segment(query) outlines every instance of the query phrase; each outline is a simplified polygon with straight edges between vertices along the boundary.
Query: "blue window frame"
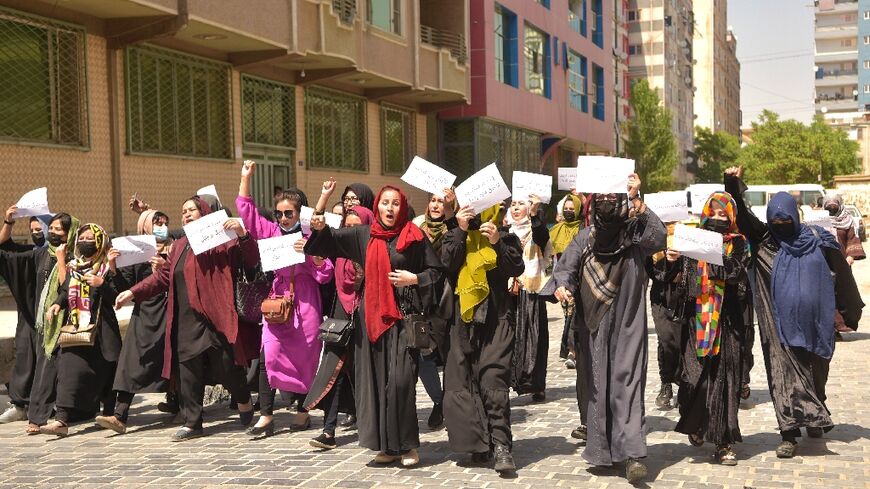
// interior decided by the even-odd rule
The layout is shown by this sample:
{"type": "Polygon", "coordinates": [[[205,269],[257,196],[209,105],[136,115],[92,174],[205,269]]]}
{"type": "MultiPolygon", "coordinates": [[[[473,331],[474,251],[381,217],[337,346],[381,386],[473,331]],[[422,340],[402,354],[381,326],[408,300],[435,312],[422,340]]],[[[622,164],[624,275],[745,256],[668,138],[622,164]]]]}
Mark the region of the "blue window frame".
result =
{"type": "Polygon", "coordinates": [[[568,87],[569,105],[573,108],[584,113],[588,113],[587,73],[587,59],[583,56],[578,54],[572,50],[568,50],[568,87]]]}
{"type": "Polygon", "coordinates": [[[569,24],[571,28],[585,37],[587,36],[587,0],[569,0],[569,24]]]}
{"type": "Polygon", "coordinates": [[[525,83],[525,88],[531,92],[551,98],[551,45],[547,34],[527,23],[525,24],[524,41],[525,83]]]}
{"type": "Polygon", "coordinates": [[[604,89],[604,69],[593,63],[592,65],[593,85],[593,118],[603,121],[605,120],[604,89]]]}
{"type": "Polygon", "coordinates": [[[592,28],[592,40],[595,45],[603,49],[603,9],[602,0],[592,0],[593,25],[592,28]]]}
{"type": "Polygon", "coordinates": [[[495,51],[495,74],[498,81],[514,87],[518,87],[518,57],[517,18],[514,13],[496,3],[494,21],[495,51]]]}
{"type": "Polygon", "coordinates": [[[550,7],[550,0],[535,0],[536,2],[537,3],[549,9],[550,7]]]}

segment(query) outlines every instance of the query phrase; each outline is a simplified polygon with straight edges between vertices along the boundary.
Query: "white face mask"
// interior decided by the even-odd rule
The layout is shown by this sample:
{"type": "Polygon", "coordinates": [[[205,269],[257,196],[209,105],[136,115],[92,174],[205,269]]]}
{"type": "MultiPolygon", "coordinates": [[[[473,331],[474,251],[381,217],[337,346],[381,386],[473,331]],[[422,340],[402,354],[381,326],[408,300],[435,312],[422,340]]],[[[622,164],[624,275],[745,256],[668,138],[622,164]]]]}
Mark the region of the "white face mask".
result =
{"type": "Polygon", "coordinates": [[[153,226],[152,230],[152,234],[155,236],[158,241],[166,241],[168,238],[168,227],[164,225],[157,226],[153,226]]]}

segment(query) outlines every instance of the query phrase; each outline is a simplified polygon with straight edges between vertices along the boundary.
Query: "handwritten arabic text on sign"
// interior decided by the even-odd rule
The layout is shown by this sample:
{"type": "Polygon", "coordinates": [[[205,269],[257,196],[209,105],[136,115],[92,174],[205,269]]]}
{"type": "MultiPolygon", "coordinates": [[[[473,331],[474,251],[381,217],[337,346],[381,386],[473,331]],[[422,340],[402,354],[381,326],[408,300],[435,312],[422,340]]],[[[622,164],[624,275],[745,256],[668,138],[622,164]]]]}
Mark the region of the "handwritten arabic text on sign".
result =
{"type": "Polygon", "coordinates": [[[715,232],[687,226],[680,224],[676,224],[674,231],[674,236],[672,248],[684,255],[697,260],[702,260],[715,265],[723,265],[723,239],[722,234],[715,232]]]}
{"type": "Polygon", "coordinates": [[[184,226],[184,230],[193,251],[197,255],[226,243],[238,237],[234,231],[223,229],[224,223],[229,219],[225,209],[202,217],[184,226]]]}
{"type": "Polygon", "coordinates": [[[470,205],[477,214],[510,197],[511,193],[500,174],[496,165],[496,163],[492,163],[470,177],[456,188],[455,192],[460,206],[470,205]]]}
{"type": "Polygon", "coordinates": [[[671,192],[662,192],[645,195],[643,201],[663,222],[668,222],[681,221],[692,217],[689,211],[687,195],[686,191],[675,191],[671,192]]]}
{"type": "Polygon", "coordinates": [[[418,156],[415,156],[405,173],[400,179],[406,183],[417,188],[443,198],[443,189],[452,187],[457,177],[451,173],[436,165],[418,156]]]}
{"type": "Polygon", "coordinates": [[[574,189],[576,185],[577,175],[577,167],[570,167],[568,168],[558,168],[558,190],[570,191],[574,189]]]}
{"type": "Polygon", "coordinates": [[[147,262],[157,254],[156,244],[156,239],[154,235],[138,235],[136,236],[128,236],[115,238],[111,240],[111,247],[120,252],[120,256],[116,260],[116,265],[118,268],[147,262]]]}
{"type": "Polygon", "coordinates": [[[603,156],[579,156],[577,171],[577,191],[585,193],[627,193],[628,179],[635,170],[635,160],[603,156]]]}
{"type": "Polygon", "coordinates": [[[302,233],[297,232],[287,235],[259,240],[257,242],[259,250],[263,271],[274,271],[294,265],[304,263],[306,258],[304,254],[296,252],[294,246],[297,241],[302,238],[302,233]]]}
{"type": "Polygon", "coordinates": [[[535,195],[539,197],[543,203],[550,203],[552,195],[552,186],[553,180],[552,176],[518,171],[514,171],[512,176],[513,190],[512,194],[514,200],[522,200],[528,203],[530,195],[535,195]]]}
{"type": "Polygon", "coordinates": [[[47,187],[43,187],[30,191],[23,195],[16,204],[18,209],[12,217],[15,218],[46,215],[50,214],[47,197],[47,187]]]}

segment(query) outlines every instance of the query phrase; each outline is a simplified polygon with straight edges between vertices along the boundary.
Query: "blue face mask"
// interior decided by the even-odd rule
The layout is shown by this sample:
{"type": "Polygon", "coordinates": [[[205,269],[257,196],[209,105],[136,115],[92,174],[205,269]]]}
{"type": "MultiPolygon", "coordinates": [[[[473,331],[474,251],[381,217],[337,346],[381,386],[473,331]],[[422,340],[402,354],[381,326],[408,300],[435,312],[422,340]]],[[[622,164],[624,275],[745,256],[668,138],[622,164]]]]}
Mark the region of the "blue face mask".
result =
{"type": "Polygon", "coordinates": [[[168,238],[168,226],[154,226],[151,233],[155,236],[158,241],[166,241],[168,238]]]}

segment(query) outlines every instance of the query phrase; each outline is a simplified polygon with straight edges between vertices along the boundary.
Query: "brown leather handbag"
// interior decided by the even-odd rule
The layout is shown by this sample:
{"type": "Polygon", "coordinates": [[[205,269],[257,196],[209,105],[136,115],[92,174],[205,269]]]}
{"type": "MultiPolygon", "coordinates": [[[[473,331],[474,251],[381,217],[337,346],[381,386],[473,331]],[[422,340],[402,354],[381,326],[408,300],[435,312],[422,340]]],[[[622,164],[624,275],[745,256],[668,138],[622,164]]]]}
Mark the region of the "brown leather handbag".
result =
{"type": "Polygon", "coordinates": [[[261,303],[261,311],[265,320],[271,324],[282,324],[289,323],[293,314],[295,290],[295,265],[291,269],[291,276],[288,291],[282,296],[272,294],[261,303]]]}
{"type": "Polygon", "coordinates": [[[98,304],[96,322],[86,325],[79,325],[67,324],[61,327],[58,339],[58,344],[61,348],[84,347],[90,347],[94,346],[98,331],[98,327],[101,315],[101,309],[98,304]]]}

